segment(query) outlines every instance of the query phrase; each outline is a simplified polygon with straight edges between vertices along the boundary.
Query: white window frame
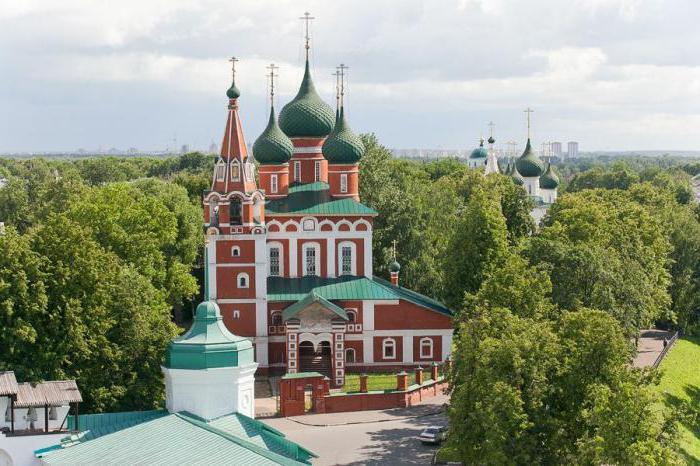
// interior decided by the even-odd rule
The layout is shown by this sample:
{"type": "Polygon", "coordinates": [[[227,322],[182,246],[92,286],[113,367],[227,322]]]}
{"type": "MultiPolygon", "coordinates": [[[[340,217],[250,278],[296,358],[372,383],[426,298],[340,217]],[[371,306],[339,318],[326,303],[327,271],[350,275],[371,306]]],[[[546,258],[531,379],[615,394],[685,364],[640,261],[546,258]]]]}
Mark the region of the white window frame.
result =
{"type": "Polygon", "coordinates": [[[314,181],[319,182],[317,181],[321,181],[321,161],[315,161],[314,170],[314,181]]]}
{"type": "Polygon", "coordinates": [[[240,310],[233,310],[232,314],[232,318],[235,319],[240,319],[240,310]]]}
{"type": "Polygon", "coordinates": [[[240,247],[238,246],[233,246],[231,249],[231,256],[234,257],[240,257],[240,247]]]}
{"type": "Polygon", "coordinates": [[[433,356],[433,339],[429,337],[424,337],[420,339],[419,343],[420,353],[419,353],[421,358],[425,359],[426,358],[432,358],[433,356]],[[430,348],[429,349],[429,353],[427,354],[424,353],[424,347],[430,348]]]}
{"type": "Polygon", "coordinates": [[[345,309],[345,311],[348,316],[352,315],[353,317],[352,321],[351,319],[347,320],[353,324],[357,323],[357,310],[353,308],[354,309],[345,309]]]}
{"type": "Polygon", "coordinates": [[[276,174],[272,174],[271,177],[271,193],[273,193],[273,194],[278,192],[278,175],[276,174]]]}
{"type": "Polygon", "coordinates": [[[294,161],[294,181],[297,182],[301,182],[301,162],[299,161],[294,161]]]}
{"type": "Polygon", "coordinates": [[[356,352],[354,348],[345,348],[345,361],[348,362],[353,363],[357,362],[356,357],[356,352]],[[352,359],[351,361],[349,357],[348,359],[348,353],[352,353],[352,359]]]}
{"type": "Polygon", "coordinates": [[[267,245],[268,276],[284,276],[284,249],[282,243],[276,242],[272,242],[267,245]],[[271,263],[271,253],[272,249],[277,249],[279,252],[279,273],[275,275],[272,274],[271,263]]]}
{"type": "Polygon", "coordinates": [[[302,250],[302,262],[303,276],[320,276],[321,272],[321,257],[320,259],[321,251],[320,244],[315,242],[308,242],[304,244],[302,250]],[[314,255],[315,263],[314,265],[315,269],[315,273],[312,275],[308,273],[307,262],[307,251],[310,249],[314,249],[314,255]]]}
{"type": "Polygon", "coordinates": [[[316,229],[316,220],[312,217],[308,217],[310,218],[303,218],[301,222],[302,230],[305,231],[315,231],[316,229]]]}
{"type": "Polygon", "coordinates": [[[357,260],[356,243],[349,241],[343,241],[338,244],[337,251],[337,259],[338,275],[341,276],[346,275],[350,275],[354,276],[357,275],[357,260]],[[349,274],[343,274],[343,259],[342,252],[344,247],[349,247],[351,251],[351,269],[349,274]]]}
{"type": "Polygon", "coordinates": [[[230,177],[231,181],[236,182],[240,181],[241,179],[241,168],[238,160],[233,159],[235,160],[231,163],[231,168],[230,177]]]}
{"type": "Polygon", "coordinates": [[[253,181],[254,177],[254,165],[253,165],[249,163],[245,163],[244,166],[244,172],[246,181],[250,182],[253,181]]]}
{"type": "Polygon", "coordinates": [[[250,279],[248,274],[244,272],[242,272],[237,275],[236,282],[238,288],[241,289],[246,289],[250,287],[250,279]],[[241,279],[242,279],[246,280],[244,281],[245,285],[241,287],[241,279]]]}
{"type": "Polygon", "coordinates": [[[348,191],[348,175],[344,173],[340,175],[340,192],[343,193],[347,193],[348,191]]]}
{"type": "Polygon", "coordinates": [[[396,347],[396,343],[395,339],[391,338],[385,338],[382,342],[382,355],[383,359],[396,359],[397,355],[396,347]],[[387,351],[388,347],[392,349],[392,356],[387,356],[387,351]]]}
{"type": "Polygon", "coordinates": [[[225,178],[225,165],[223,161],[219,161],[218,163],[217,161],[216,174],[216,178],[218,182],[223,182],[225,178]]]}

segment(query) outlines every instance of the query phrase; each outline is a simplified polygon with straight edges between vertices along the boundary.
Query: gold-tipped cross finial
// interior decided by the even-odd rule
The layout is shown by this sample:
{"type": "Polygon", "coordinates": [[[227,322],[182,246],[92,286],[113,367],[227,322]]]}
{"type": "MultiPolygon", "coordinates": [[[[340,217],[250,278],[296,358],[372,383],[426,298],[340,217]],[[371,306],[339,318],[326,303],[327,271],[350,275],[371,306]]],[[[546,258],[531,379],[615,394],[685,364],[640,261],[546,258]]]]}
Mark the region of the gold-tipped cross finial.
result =
{"type": "Polygon", "coordinates": [[[271,106],[274,106],[274,78],[278,76],[274,71],[280,68],[273,63],[270,64],[270,65],[266,67],[271,72],[267,75],[270,79],[270,100],[271,106]]]}
{"type": "Polygon", "coordinates": [[[495,125],[493,122],[494,121],[490,121],[488,125],[490,129],[490,137],[493,137],[493,132],[495,125]]]}
{"type": "Polygon", "coordinates": [[[392,255],[393,261],[396,261],[396,246],[397,242],[398,241],[394,240],[392,242],[392,255]]]}
{"type": "Polygon", "coordinates": [[[531,115],[534,111],[529,107],[524,110],[524,111],[527,115],[527,136],[529,140],[531,136],[531,115]]]}
{"type": "Polygon", "coordinates": [[[232,77],[235,82],[235,63],[239,61],[239,60],[237,57],[233,56],[227,61],[231,62],[232,66],[232,77]]]}
{"type": "Polygon", "coordinates": [[[306,60],[308,61],[309,57],[310,41],[309,30],[310,22],[316,17],[312,17],[308,11],[304,13],[304,16],[298,18],[305,22],[305,46],[306,60]]]}
{"type": "Polygon", "coordinates": [[[336,71],[331,75],[335,76],[336,80],[336,108],[339,112],[340,104],[340,78],[341,74],[339,70],[337,68],[336,71]]]}

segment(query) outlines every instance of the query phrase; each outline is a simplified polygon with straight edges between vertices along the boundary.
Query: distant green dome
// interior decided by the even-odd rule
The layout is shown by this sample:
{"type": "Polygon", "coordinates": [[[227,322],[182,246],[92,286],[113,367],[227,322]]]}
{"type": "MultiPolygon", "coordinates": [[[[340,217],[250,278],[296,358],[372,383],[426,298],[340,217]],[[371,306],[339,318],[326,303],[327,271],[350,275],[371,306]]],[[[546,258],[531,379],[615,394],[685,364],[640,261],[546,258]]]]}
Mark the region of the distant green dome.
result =
{"type": "Polygon", "coordinates": [[[235,84],[235,80],[233,80],[231,85],[229,89],[227,90],[226,94],[229,99],[236,99],[240,96],[240,92],[238,88],[237,88],[235,84]]]}
{"type": "Polygon", "coordinates": [[[558,177],[552,168],[550,163],[547,167],[546,171],[540,178],[540,188],[545,189],[557,189],[560,183],[560,181],[558,177]]]}
{"type": "Polygon", "coordinates": [[[166,357],[165,366],[174,369],[204,370],[214,368],[235,367],[254,363],[252,343],[249,339],[234,335],[224,325],[218,305],[212,301],[205,301],[198,305],[193,324],[185,334],[170,343],[166,357]]]}
{"type": "Polygon", "coordinates": [[[513,180],[516,185],[522,185],[524,184],[524,180],[517,168],[517,166],[513,166],[512,169],[511,176],[513,180]]]}
{"type": "Polygon", "coordinates": [[[400,271],[401,267],[399,263],[395,260],[394,260],[389,264],[389,268],[390,272],[394,272],[397,273],[400,271]]]}
{"type": "Polygon", "coordinates": [[[480,142],[480,146],[472,151],[469,157],[471,159],[486,159],[488,155],[487,149],[484,146],[484,144],[483,137],[480,142]]]}
{"type": "Polygon", "coordinates": [[[278,124],[274,109],[274,107],[271,107],[269,120],[266,128],[256,140],[253,145],[253,157],[262,165],[281,164],[288,162],[293,154],[294,147],[291,140],[283,133],[278,124]]]}
{"type": "Polygon", "coordinates": [[[516,167],[521,176],[526,177],[540,177],[544,172],[544,164],[535,154],[531,147],[530,139],[528,138],[525,150],[521,156],[516,161],[516,167]]]}
{"type": "Polygon", "coordinates": [[[360,138],[352,132],[347,123],[344,114],[344,109],[341,108],[337,121],[333,129],[324,143],[322,149],[324,157],[328,160],[329,164],[351,164],[358,163],[360,159],[364,154],[365,148],[360,138]]]}
{"type": "Polygon", "coordinates": [[[279,121],[282,131],[289,137],[326,137],[331,131],[334,124],[334,113],[330,106],[321,99],[316,90],[310,74],[309,63],[307,59],[303,79],[299,91],[293,100],[285,105],[280,113],[279,121]]]}

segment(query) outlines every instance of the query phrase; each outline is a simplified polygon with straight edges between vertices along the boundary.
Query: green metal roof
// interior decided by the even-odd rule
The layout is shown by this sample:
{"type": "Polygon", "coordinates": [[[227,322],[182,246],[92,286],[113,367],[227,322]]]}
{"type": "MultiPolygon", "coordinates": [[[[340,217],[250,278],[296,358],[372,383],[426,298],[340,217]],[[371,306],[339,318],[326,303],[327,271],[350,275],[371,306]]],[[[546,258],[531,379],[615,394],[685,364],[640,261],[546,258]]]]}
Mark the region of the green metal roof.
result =
{"type": "Polygon", "coordinates": [[[351,130],[345,118],[344,112],[344,108],[341,108],[335,126],[324,143],[322,148],[323,154],[330,164],[351,164],[358,163],[362,156],[364,155],[365,149],[361,139],[351,130]]]}
{"type": "Polygon", "coordinates": [[[376,211],[350,198],[336,199],[331,198],[329,184],[322,182],[291,185],[287,197],[268,201],[265,207],[266,215],[377,215],[376,211]]]}
{"type": "Polygon", "coordinates": [[[371,278],[354,276],[344,276],[336,278],[306,277],[300,278],[276,277],[269,277],[267,281],[268,295],[268,302],[276,302],[299,301],[307,298],[310,293],[320,296],[329,301],[342,300],[385,300],[389,301],[402,299],[432,310],[449,316],[453,315],[452,311],[436,300],[399,286],[394,286],[389,282],[378,277],[371,278]]]}
{"type": "MultiPolygon", "coordinates": [[[[80,433],[67,438],[61,443],[70,443],[91,440],[144,422],[166,416],[169,414],[167,410],[153,410],[151,411],[138,411],[111,413],[89,414],[83,414],[79,415],[78,429],[80,429],[80,433]]],[[[67,418],[68,424],[68,429],[72,431],[76,430],[75,421],[75,416],[70,416],[67,418]]]]}
{"type": "Polygon", "coordinates": [[[328,300],[397,300],[395,293],[383,286],[366,277],[350,276],[344,276],[336,278],[306,277],[300,278],[276,277],[269,277],[267,285],[268,301],[272,302],[289,301],[297,301],[303,299],[312,291],[328,300]]]}
{"type": "Polygon", "coordinates": [[[558,177],[552,168],[551,163],[549,163],[545,172],[540,178],[540,188],[545,189],[556,189],[559,185],[560,181],[558,177]]]}
{"type": "Polygon", "coordinates": [[[235,367],[241,365],[252,364],[254,361],[252,343],[249,339],[235,335],[228,330],[224,324],[217,304],[211,301],[206,301],[198,305],[194,321],[189,330],[182,336],[170,343],[166,356],[165,366],[169,368],[194,370],[225,367],[235,367]]]}
{"type": "Polygon", "coordinates": [[[253,157],[261,164],[282,164],[288,162],[292,155],[294,149],[293,144],[289,138],[282,132],[278,125],[273,105],[270,110],[270,115],[268,124],[264,131],[256,140],[253,145],[253,157]]]}
{"type": "Polygon", "coordinates": [[[334,113],[330,106],[320,98],[316,90],[310,74],[308,58],[305,65],[304,76],[298,92],[294,99],[285,105],[280,113],[280,128],[290,137],[325,137],[331,132],[334,122],[334,113]]]}
{"type": "Polygon", "coordinates": [[[303,298],[285,309],[282,314],[283,320],[287,320],[295,316],[301,311],[305,309],[310,305],[317,304],[334,313],[340,318],[348,322],[348,316],[344,309],[339,307],[318,294],[314,289],[303,298]]]}
{"type": "Polygon", "coordinates": [[[238,413],[221,417],[208,423],[194,415],[183,412],[159,417],[97,438],[70,446],[39,450],[35,453],[47,464],[58,465],[90,464],[111,465],[138,464],[160,465],[187,464],[245,465],[250,466],[284,465],[294,466],[310,464],[310,459],[316,455],[284,437],[282,433],[260,422],[238,413]]]}
{"type": "Polygon", "coordinates": [[[544,172],[544,164],[537,156],[532,149],[530,139],[528,138],[525,150],[521,156],[515,162],[517,170],[522,177],[540,177],[544,172]]]}
{"type": "Polygon", "coordinates": [[[487,150],[484,146],[484,142],[483,137],[480,141],[480,145],[472,151],[469,157],[471,159],[478,159],[487,158],[488,154],[487,150]]]}

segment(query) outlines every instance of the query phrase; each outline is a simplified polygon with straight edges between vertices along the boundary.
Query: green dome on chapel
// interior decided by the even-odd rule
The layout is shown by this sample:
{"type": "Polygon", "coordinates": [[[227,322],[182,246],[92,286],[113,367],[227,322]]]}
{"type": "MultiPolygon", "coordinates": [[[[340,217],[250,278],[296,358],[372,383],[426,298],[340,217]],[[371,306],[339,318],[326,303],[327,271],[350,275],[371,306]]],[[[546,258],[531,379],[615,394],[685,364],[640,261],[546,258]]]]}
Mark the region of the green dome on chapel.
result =
{"type": "Polygon", "coordinates": [[[484,142],[483,137],[480,141],[480,146],[472,151],[469,157],[471,159],[481,159],[481,158],[485,159],[488,157],[488,153],[485,147],[484,146],[484,142]]]}
{"type": "Polygon", "coordinates": [[[516,161],[516,167],[521,176],[526,177],[540,177],[545,171],[544,163],[537,157],[532,149],[530,139],[528,138],[525,150],[521,156],[516,161]]]}
{"type": "Polygon", "coordinates": [[[229,99],[236,99],[240,96],[240,92],[238,88],[237,88],[235,84],[235,80],[233,80],[231,85],[229,89],[227,90],[226,94],[229,99]]]}
{"type": "Polygon", "coordinates": [[[511,170],[511,176],[513,180],[516,185],[522,185],[524,184],[524,180],[517,168],[517,166],[512,166],[511,170]]]}
{"type": "Polygon", "coordinates": [[[281,164],[288,162],[292,155],[294,148],[292,142],[279,127],[274,109],[274,107],[271,107],[269,120],[266,128],[256,140],[253,145],[253,156],[259,163],[264,165],[281,164]]]}
{"type": "Polygon", "coordinates": [[[394,272],[397,273],[399,272],[401,267],[399,263],[395,260],[394,260],[389,264],[389,268],[390,272],[394,272]]]}
{"type": "Polygon", "coordinates": [[[364,154],[365,148],[361,140],[350,128],[346,121],[343,108],[341,108],[334,127],[327,139],[325,141],[322,149],[324,157],[328,160],[329,164],[351,164],[358,163],[360,159],[364,154]]]}
{"type": "Polygon", "coordinates": [[[218,305],[212,301],[205,301],[198,305],[193,324],[185,334],[171,342],[168,348],[166,356],[165,367],[175,369],[203,370],[212,368],[233,367],[254,363],[252,343],[249,339],[235,335],[226,328],[223,322],[218,305]]]}
{"type": "Polygon", "coordinates": [[[330,133],[334,125],[334,113],[331,107],[321,99],[316,90],[310,74],[309,63],[307,59],[303,79],[298,92],[294,99],[285,105],[280,113],[279,120],[280,127],[288,137],[324,137],[330,133]]]}
{"type": "Polygon", "coordinates": [[[549,163],[545,172],[540,178],[540,188],[545,189],[557,189],[559,185],[560,181],[558,177],[549,163]]]}

